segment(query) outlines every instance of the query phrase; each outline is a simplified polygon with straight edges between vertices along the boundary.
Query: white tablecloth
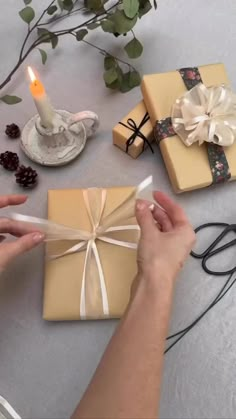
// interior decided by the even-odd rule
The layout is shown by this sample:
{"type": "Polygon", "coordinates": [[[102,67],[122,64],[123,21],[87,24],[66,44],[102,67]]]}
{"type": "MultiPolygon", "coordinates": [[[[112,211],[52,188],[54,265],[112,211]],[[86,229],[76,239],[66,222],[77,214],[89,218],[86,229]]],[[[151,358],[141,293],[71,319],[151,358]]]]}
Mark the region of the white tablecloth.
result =
{"type": "MultiPolygon", "coordinates": [[[[89,381],[115,326],[115,321],[48,323],[42,320],[43,249],[36,250],[15,262],[1,278],[0,285],[0,392],[24,418],[60,418],[69,417],[89,381]]],[[[111,128],[140,100],[141,94],[138,88],[125,95],[111,92],[104,87],[102,78],[103,58],[97,51],[70,38],[64,38],[54,53],[50,49],[47,65],[42,67],[38,51],[33,52],[6,90],[23,97],[24,101],[13,108],[0,103],[0,152],[7,150],[19,151],[19,143],[7,139],[4,134],[5,124],[15,122],[22,127],[35,111],[28,89],[25,72],[27,62],[37,68],[46,86],[54,106],[75,111],[90,109],[98,113],[101,121],[101,127],[97,136],[89,141],[83,154],[72,164],[62,168],[54,169],[38,167],[40,182],[38,187],[30,192],[23,212],[45,218],[47,214],[47,189],[52,188],[61,188],[122,185],[135,185],[148,175],[153,174],[155,187],[173,195],[163,162],[157,148],[154,156],[148,150],[136,161],[112,145],[111,128]]],[[[161,403],[161,418],[236,418],[235,376],[236,346],[236,325],[235,292],[233,288],[229,295],[190,333],[166,357],[161,403]]],[[[142,73],[162,72],[185,66],[205,64],[222,61],[226,66],[232,83],[236,88],[236,65],[235,50],[236,28],[236,4],[234,0],[223,1],[219,0],[160,0],[158,11],[145,16],[135,31],[144,44],[144,55],[135,63],[142,73]]],[[[190,258],[177,283],[171,326],[171,331],[175,331],[189,323],[216,296],[225,278],[214,278],[203,273],[199,261],[190,258]]],[[[236,182],[227,185],[184,194],[176,198],[185,209],[194,226],[205,221],[220,220],[235,223],[236,182]]],[[[25,27],[17,14],[23,3],[12,0],[8,0],[0,10],[0,74],[2,80],[16,60],[25,27]]],[[[0,169],[0,193],[14,193],[20,191],[15,184],[13,175],[0,169]]],[[[106,47],[111,51],[117,51],[120,43],[126,43],[128,38],[110,38],[110,47],[102,33],[97,35],[94,31],[91,35],[91,41],[106,47]]],[[[235,259],[232,251],[227,260],[230,265],[235,259]]],[[[23,163],[30,163],[24,155],[19,153],[23,163]]]]}

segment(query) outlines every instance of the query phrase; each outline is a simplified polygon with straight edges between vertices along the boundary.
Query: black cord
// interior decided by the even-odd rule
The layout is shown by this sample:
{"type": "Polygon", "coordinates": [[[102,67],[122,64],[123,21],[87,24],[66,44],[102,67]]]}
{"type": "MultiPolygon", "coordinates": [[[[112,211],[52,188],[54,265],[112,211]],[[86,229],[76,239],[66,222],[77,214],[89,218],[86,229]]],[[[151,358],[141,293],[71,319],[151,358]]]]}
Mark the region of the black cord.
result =
{"type": "Polygon", "coordinates": [[[165,350],[165,354],[169,352],[187,333],[214,307],[228,292],[233,286],[236,282],[236,278],[234,279],[232,283],[228,286],[233,276],[234,272],[232,272],[228,278],[218,294],[210,305],[204,310],[202,314],[195,319],[190,325],[180,331],[173,334],[167,337],[167,340],[169,340],[177,336],[179,337],[165,350]]]}

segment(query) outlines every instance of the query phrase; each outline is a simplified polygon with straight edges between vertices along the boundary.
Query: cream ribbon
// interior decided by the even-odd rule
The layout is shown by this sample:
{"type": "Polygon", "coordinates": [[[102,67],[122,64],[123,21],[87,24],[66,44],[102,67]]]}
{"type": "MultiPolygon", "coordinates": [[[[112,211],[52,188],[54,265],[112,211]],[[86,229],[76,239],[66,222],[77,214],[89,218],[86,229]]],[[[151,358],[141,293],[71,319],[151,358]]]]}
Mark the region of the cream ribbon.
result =
{"type": "Polygon", "coordinates": [[[0,395],[0,418],[4,418],[21,419],[20,417],[10,404],[9,404],[7,400],[5,399],[0,395]],[[5,412],[8,414],[6,418],[5,413],[5,412]],[[4,412],[1,407],[6,411],[4,412]]]}
{"type": "Polygon", "coordinates": [[[187,147],[198,141],[200,146],[204,142],[212,142],[221,146],[229,146],[233,144],[236,138],[236,95],[227,87],[223,85],[219,86],[206,87],[204,84],[200,83],[177,99],[172,109],[172,123],[174,130],[182,140],[187,147]]]}
{"type": "Polygon", "coordinates": [[[71,228],[42,219],[13,213],[12,218],[18,221],[30,224],[44,232],[46,236],[46,241],[62,241],[66,240],[73,241],[78,240],[78,243],[74,245],[64,252],[53,256],[50,259],[54,260],[69,255],[86,250],[81,289],[80,304],[80,318],[86,318],[86,280],[91,262],[94,257],[97,268],[102,301],[103,313],[105,316],[109,316],[109,306],[107,292],[104,275],[96,243],[99,240],[110,244],[133,249],[137,249],[137,243],[128,242],[109,237],[109,233],[121,231],[135,230],[139,230],[138,225],[127,224],[128,219],[134,216],[135,200],[145,194],[152,185],[152,176],[149,176],[135,188],[125,200],[111,213],[102,220],[102,216],[105,208],[107,193],[106,189],[92,188],[83,190],[83,196],[86,209],[92,228],[90,232],[71,228]]]}

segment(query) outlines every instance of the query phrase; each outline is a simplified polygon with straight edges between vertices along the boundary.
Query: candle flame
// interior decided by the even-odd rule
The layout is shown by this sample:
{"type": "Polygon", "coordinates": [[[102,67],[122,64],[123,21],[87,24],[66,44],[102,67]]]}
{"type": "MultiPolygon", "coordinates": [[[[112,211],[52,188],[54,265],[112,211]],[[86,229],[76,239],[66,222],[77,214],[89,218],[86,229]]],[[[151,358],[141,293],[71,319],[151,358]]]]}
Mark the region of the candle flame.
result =
{"type": "Polygon", "coordinates": [[[32,83],[36,81],[36,77],[31,67],[29,65],[28,68],[28,73],[32,83]]]}

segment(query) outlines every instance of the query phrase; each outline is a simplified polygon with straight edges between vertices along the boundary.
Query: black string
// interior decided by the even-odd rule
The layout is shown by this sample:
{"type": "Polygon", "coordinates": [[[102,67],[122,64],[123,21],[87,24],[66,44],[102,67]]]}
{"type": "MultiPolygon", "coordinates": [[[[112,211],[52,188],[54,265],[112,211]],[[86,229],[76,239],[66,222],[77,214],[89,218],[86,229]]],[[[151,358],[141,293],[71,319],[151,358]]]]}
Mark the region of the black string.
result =
{"type": "Polygon", "coordinates": [[[234,272],[232,272],[226,281],[224,285],[218,294],[215,298],[210,304],[203,312],[203,313],[194,320],[190,325],[183,329],[167,337],[167,341],[173,338],[178,336],[178,338],[165,350],[165,354],[171,350],[189,331],[210,311],[217,303],[223,299],[223,298],[233,286],[236,282],[236,278],[234,279],[232,283],[228,286],[233,276],[234,272]]]}
{"type": "Polygon", "coordinates": [[[127,140],[126,143],[126,153],[128,153],[128,151],[129,147],[133,144],[136,138],[136,137],[140,137],[143,141],[143,151],[144,149],[146,144],[150,149],[153,154],[154,152],[154,151],[149,141],[148,140],[141,131],[141,129],[150,118],[148,114],[149,113],[146,113],[143,118],[139,125],[137,126],[134,120],[131,118],[127,119],[127,124],[120,122],[118,123],[134,132],[133,133],[127,140]]]}

